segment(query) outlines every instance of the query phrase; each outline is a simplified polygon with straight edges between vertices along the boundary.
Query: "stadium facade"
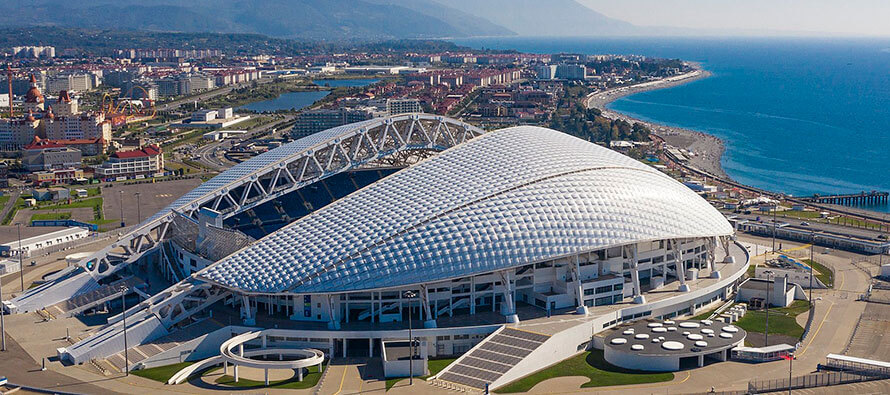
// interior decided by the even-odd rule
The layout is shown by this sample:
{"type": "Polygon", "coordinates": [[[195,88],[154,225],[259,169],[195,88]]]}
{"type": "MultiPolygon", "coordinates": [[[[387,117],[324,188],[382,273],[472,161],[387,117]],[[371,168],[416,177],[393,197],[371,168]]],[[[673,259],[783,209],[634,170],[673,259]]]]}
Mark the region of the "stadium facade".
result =
{"type": "MultiPolygon", "coordinates": [[[[718,211],[689,189],[654,168],[600,146],[549,129],[523,126],[488,132],[448,118],[422,114],[404,114],[334,128],[290,143],[240,164],[205,183],[136,227],[119,241],[12,301],[3,302],[14,313],[49,308],[73,315],[98,305],[125,282],[138,289],[131,275],[149,271],[159,272],[174,285],[164,290],[147,290],[149,297],[126,312],[130,345],[152,342],[213,314],[232,314],[244,327],[290,329],[298,345],[346,355],[352,340],[364,340],[374,355],[374,341],[404,338],[409,315],[424,323],[418,332],[433,355],[466,354],[436,378],[476,389],[485,384],[501,385],[585,348],[595,333],[629,320],[683,316],[730,296],[748,264],[747,252],[733,241],[733,228],[718,211]],[[498,367],[495,371],[471,366],[487,358],[498,367]],[[551,320],[569,314],[572,319],[551,320]]],[[[60,357],[78,363],[108,357],[122,349],[120,314],[90,338],[60,351],[60,357]]]]}

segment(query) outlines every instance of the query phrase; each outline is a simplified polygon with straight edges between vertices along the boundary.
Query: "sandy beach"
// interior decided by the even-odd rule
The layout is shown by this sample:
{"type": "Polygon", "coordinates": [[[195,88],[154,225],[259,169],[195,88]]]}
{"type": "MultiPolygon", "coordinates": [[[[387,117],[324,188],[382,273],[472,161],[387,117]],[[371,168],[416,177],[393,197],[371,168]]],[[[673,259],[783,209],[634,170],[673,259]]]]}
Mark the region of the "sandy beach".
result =
{"type": "Polygon", "coordinates": [[[724,178],[729,178],[723,170],[721,164],[721,158],[724,151],[724,142],[718,138],[704,133],[691,130],[646,122],[627,115],[606,109],[607,104],[622,97],[646,91],[668,88],[688,83],[709,77],[711,73],[698,67],[697,69],[688,73],[656,81],[650,82],[593,93],[587,99],[587,108],[599,108],[605,116],[612,119],[621,119],[633,123],[638,122],[647,126],[657,135],[665,140],[669,145],[689,151],[695,155],[691,157],[690,164],[700,169],[724,178]]]}

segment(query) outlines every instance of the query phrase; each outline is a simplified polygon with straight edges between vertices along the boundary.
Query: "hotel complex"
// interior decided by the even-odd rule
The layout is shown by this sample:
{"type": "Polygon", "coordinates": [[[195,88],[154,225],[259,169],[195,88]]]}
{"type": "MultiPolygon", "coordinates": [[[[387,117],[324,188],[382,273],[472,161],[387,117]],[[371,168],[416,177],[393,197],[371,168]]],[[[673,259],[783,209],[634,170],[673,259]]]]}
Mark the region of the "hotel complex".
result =
{"type": "MultiPolygon", "coordinates": [[[[426,356],[462,355],[434,378],[445,385],[475,389],[496,388],[590,347],[595,335],[620,324],[649,319],[671,322],[722,302],[735,292],[750,261],[746,250],[734,241],[733,228],[721,213],[688,188],[654,168],[616,152],[554,130],[526,125],[487,132],[465,123],[441,116],[413,113],[366,120],[322,131],[247,160],[206,182],[140,224],[112,244],[3,305],[13,314],[44,309],[55,315],[75,315],[105,303],[123,287],[149,296],[126,312],[128,345],[137,347],[201,328],[193,340],[157,354],[133,353],[123,362],[122,314],[114,317],[92,336],[59,351],[59,358],[78,364],[98,360],[135,368],[159,366],[174,353],[198,362],[192,369],[218,364],[281,368],[272,362],[245,358],[244,344],[257,345],[251,355],[290,347],[310,367],[329,355],[381,355],[387,341],[407,339],[409,323],[426,356]],[[144,284],[148,272],[167,279],[167,284],[144,284]],[[213,325],[228,316],[232,326],[213,325]]],[[[731,347],[741,344],[745,332],[715,325],[713,332],[723,335],[706,349],[725,359],[731,347]]],[[[618,340],[608,347],[624,363],[649,355],[618,340]]],[[[684,342],[672,341],[670,352],[681,358],[704,357],[684,350],[684,342]]],[[[642,325],[637,331],[667,332],[642,325]]],[[[673,359],[662,364],[667,371],[676,365],[673,359]]]]}

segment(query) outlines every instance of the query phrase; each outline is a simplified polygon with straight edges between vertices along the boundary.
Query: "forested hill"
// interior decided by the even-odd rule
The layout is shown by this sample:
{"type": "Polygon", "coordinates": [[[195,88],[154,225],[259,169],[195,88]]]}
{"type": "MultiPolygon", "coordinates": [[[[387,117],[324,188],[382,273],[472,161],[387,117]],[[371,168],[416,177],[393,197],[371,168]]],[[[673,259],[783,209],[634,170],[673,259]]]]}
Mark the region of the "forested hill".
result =
{"type": "Polygon", "coordinates": [[[398,38],[464,37],[474,35],[513,35],[512,31],[489,21],[431,0],[149,0],[0,0],[0,26],[54,26],[97,29],[131,29],[172,32],[255,33],[274,37],[335,41],[348,40],[376,40],[398,38]]]}

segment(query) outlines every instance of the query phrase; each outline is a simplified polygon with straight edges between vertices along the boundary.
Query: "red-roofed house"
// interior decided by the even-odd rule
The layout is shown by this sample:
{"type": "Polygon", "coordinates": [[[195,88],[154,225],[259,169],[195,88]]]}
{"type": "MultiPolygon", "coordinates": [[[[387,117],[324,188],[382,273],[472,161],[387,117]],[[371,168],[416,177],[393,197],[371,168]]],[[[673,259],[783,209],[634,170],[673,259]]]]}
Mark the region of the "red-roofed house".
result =
{"type": "Polygon", "coordinates": [[[162,172],[164,167],[164,161],[162,151],[159,146],[154,145],[152,146],[147,146],[139,150],[126,151],[113,153],[108,160],[95,169],[95,177],[104,179],[121,177],[134,178],[141,176],[146,177],[151,177],[158,173],[162,172]]]}

